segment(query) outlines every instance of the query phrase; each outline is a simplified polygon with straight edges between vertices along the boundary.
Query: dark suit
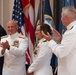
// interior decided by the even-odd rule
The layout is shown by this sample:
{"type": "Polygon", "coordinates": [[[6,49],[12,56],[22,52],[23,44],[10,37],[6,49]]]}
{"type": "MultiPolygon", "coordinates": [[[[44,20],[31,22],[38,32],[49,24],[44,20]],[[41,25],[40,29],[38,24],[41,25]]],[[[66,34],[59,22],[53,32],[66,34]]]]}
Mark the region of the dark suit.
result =
{"type": "MultiPolygon", "coordinates": [[[[0,57],[0,75],[2,75],[2,70],[4,59],[4,57],[0,57]]],[[[3,36],[6,35],[6,32],[2,26],[0,24],[0,39],[2,35],[3,36]]]]}
{"type": "Polygon", "coordinates": [[[6,32],[2,26],[0,24],[0,37],[6,35],[6,32]]]}

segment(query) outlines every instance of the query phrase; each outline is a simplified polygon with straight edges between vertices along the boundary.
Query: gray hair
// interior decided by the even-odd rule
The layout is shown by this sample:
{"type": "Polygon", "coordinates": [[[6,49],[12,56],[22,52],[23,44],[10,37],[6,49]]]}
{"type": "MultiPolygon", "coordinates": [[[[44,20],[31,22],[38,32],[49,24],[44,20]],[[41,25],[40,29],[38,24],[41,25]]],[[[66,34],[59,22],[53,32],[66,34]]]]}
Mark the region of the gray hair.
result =
{"type": "Polygon", "coordinates": [[[75,7],[71,6],[66,6],[68,7],[63,7],[62,10],[63,13],[69,17],[73,17],[76,18],[76,11],[75,7]]]}

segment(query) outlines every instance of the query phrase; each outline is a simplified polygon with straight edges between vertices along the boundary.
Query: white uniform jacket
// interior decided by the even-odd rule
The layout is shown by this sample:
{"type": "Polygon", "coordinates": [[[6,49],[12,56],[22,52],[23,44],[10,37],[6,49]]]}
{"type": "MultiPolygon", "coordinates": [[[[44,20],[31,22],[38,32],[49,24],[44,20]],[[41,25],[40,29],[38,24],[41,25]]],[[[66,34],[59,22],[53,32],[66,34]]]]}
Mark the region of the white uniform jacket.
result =
{"type": "Polygon", "coordinates": [[[30,66],[28,69],[28,71],[31,72],[29,73],[34,72],[34,75],[54,75],[52,73],[52,69],[50,65],[50,61],[52,56],[52,53],[50,49],[47,44],[47,42],[44,38],[40,40],[38,46],[37,45],[38,51],[37,57],[34,61],[30,66]]]}
{"type": "MultiPolygon", "coordinates": [[[[26,75],[25,62],[25,52],[27,49],[28,45],[28,41],[27,37],[23,37],[21,34],[17,33],[14,34],[10,36],[10,35],[2,37],[1,42],[5,42],[7,40],[8,41],[10,45],[10,49],[8,50],[7,48],[4,54],[4,61],[3,70],[3,74],[1,75],[26,75]]],[[[1,49],[0,52],[0,56],[2,56],[1,53],[1,49]]]]}
{"type": "Polygon", "coordinates": [[[58,62],[58,75],[76,75],[76,60],[75,62],[76,58],[76,21],[75,21],[71,23],[67,26],[67,30],[64,34],[62,39],[61,44],[56,44],[56,42],[52,40],[50,40],[50,42],[48,44],[54,54],[57,56],[59,61],[58,62]]]}

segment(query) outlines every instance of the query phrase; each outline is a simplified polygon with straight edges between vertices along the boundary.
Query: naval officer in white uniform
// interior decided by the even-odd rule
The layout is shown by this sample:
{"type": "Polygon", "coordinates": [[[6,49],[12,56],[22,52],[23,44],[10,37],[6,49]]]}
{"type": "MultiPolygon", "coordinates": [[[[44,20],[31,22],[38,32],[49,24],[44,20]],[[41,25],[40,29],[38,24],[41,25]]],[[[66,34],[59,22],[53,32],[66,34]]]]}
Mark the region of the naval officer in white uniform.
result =
{"type": "Polygon", "coordinates": [[[37,52],[38,50],[36,58],[33,62],[28,69],[28,75],[32,75],[30,74],[34,73],[34,75],[53,75],[52,68],[50,65],[50,61],[52,56],[52,53],[50,49],[47,44],[48,44],[48,42],[42,35],[41,30],[44,30],[45,34],[48,30],[50,33],[50,35],[52,35],[51,31],[50,26],[46,25],[48,24],[44,24],[40,26],[39,24],[36,28],[35,36],[36,34],[36,36],[39,40],[39,42],[37,46],[37,52]]]}
{"type": "Polygon", "coordinates": [[[5,36],[4,35],[1,39],[0,48],[0,56],[4,56],[4,60],[3,71],[2,75],[26,75],[25,62],[25,53],[27,49],[28,45],[28,38],[22,35],[17,32],[18,30],[18,26],[16,22],[12,20],[7,23],[7,27],[9,35],[5,36]]]}
{"type": "MultiPolygon", "coordinates": [[[[49,34],[48,32],[48,35],[45,35],[44,32],[42,32],[43,36],[49,41],[48,44],[49,48],[50,46],[50,50],[52,50],[52,51],[58,58],[58,75],[76,75],[76,60],[75,62],[76,56],[76,9],[73,7],[69,6],[67,7],[63,7],[61,17],[62,22],[64,26],[66,26],[67,29],[63,35],[62,40],[60,39],[58,40],[61,40],[60,44],[57,44],[52,38],[49,34]]],[[[58,39],[58,36],[57,37],[58,39]]]]}

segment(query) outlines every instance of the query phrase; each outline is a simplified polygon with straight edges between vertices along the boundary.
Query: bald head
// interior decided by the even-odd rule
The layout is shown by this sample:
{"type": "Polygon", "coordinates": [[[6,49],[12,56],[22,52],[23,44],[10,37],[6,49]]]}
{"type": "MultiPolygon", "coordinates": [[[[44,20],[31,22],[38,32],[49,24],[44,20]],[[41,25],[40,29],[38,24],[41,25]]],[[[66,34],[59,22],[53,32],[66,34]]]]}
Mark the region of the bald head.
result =
{"type": "Polygon", "coordinates": [[[7,25],[11,23],[11,24],[18,25],[16,21],[12,20],[10,20],[7,24],[7,25]]]}
{"type": "Polygon", "coordinates": [[[9,34],[11,35],[17,32],[18,30],[18,24],[15,22],[17,21],[11,20],[7,23],[7,29],[9,34]]]}

